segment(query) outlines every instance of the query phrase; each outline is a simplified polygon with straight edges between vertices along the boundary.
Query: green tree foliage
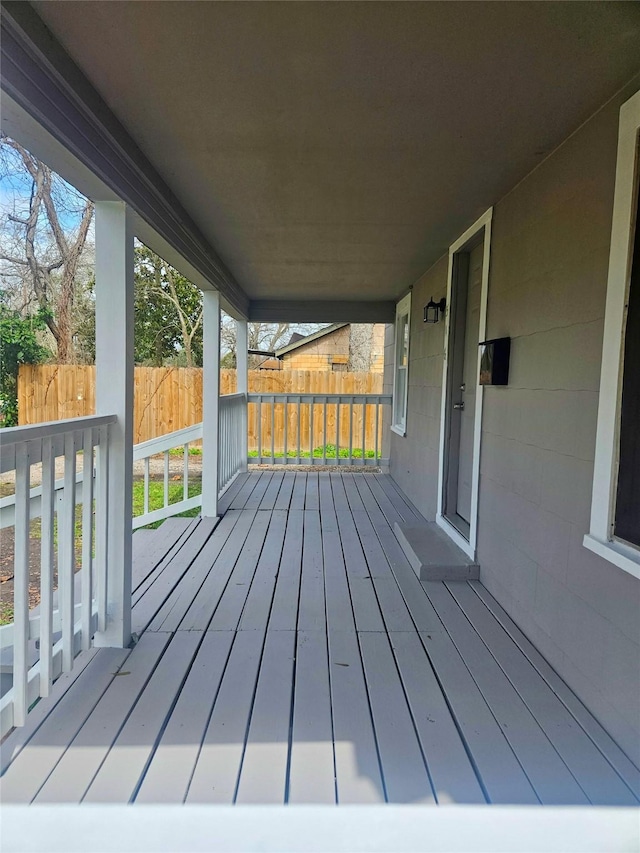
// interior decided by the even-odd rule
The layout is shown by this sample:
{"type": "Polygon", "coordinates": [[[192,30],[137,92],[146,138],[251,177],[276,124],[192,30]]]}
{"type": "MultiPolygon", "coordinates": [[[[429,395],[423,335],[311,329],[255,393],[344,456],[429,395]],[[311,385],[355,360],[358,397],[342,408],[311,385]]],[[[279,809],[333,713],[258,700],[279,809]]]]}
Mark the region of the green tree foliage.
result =
{"type": "Polygon", "coordinates": [[[158,366],[172,361],[183,366],[200,366],[202,362],[202,295],[200,290],[145,246],[137,246],[135,253],[135,362],[158,366]]]}
{"type": "MultiPolygon", "coordinates": [[[[202,296],[200,290],[145,246],[139,244],[135,249],[134,307],[134,358],[136,363],[152,366],[162,366],[170,363],[180,366],[200,366],[202,362],[202,296]]],[[[74,341],[79,360],[89,363],[95,362],[95,283],[92,279],[79,295],[74,341]]]]}
{"type": "Polygon", "coordinates": [[[4,302],[0,303],[0,427],[16,426],[18,422],[17,387],[18,372],[20,364],[29,364],[42,362],[50,356],[49,351],[38,342],[36,332],[44,330],[47,323],[46,312],[41,308],[34,317],[22,318],[19,313],[8,308],[4,302]]]}

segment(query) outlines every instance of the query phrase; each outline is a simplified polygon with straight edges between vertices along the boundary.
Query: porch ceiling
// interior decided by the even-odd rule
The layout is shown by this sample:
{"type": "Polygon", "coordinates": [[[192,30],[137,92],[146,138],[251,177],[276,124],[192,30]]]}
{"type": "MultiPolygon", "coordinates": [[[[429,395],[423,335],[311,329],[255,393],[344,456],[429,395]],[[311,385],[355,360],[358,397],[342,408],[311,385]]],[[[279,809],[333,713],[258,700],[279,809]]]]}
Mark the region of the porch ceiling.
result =
{"type": "Polygon", "coordinates": [[[407,3],[49,2],[32,5],[119,118],[218,252],[252,300],[385,300],[397,298],[485,208],[493,204],[640,69],[640,3],[407,3]]]}

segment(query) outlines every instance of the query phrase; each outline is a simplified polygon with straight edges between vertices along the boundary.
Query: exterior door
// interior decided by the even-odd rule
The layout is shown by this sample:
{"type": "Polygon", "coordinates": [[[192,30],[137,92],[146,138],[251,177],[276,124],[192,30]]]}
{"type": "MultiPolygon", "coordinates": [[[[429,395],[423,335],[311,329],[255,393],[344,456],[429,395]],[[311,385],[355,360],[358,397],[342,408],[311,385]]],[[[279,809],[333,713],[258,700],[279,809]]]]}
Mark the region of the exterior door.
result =
{"type": "Polygon", "coordinates": [[[443,516],[469,541],[472,507],[474,449],[480,316],[482,290],[484,245],[481,232],[476,246],[467,247],[453,255],[453,272],[450,302],[450,329],[449,333],[446,411],[445,470],[443,504],[443,516]]]}

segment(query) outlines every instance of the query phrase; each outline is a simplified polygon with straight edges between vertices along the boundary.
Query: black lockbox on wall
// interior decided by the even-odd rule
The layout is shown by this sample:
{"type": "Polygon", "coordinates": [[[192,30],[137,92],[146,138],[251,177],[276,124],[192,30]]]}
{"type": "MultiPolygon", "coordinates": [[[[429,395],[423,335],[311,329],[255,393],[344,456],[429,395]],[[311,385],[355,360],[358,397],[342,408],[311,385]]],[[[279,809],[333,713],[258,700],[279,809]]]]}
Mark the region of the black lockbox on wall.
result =
{"type": "Polygon", "coordinates": [[[508,385],[511,340],[509,336],[486,341],[479,344],[481,348],[480,376],[479,385],[508,385]]]}

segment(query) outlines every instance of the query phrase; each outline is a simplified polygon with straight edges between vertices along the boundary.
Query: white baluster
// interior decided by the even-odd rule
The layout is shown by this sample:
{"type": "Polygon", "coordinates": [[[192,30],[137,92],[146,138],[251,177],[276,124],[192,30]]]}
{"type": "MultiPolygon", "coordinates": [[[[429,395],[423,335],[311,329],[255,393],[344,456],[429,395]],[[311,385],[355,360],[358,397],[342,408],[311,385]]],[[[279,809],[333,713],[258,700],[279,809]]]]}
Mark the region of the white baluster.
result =
{"type": "Polygon", "coordinates": [[[75,564],[75,493],[76,459],[75,436],[73,432],[65,434],[63,512],[58,524],[58,533],[61,543],[61,557],[58,568],[58,602],[61,619],[62,633],[62,666],[65,673],[73,668],[74,650],[74,586],[75,564]]]}
{"type": "Polygon", "coordinates": [[[27,682],[29,621],[29,492],[30,464],[27,443],[22,441],[16,448],[15,527],[14,562],[14,651],[13,674],[13,703],[14,725],[21,726],[25,724],[28,707],[27,682]]]}
{"type": "Polygon", "coordinates": [[[106,631],[106,626],[108,591],[108,574],[107,570],[108,548],[108,525],[109,521],[108,504],[109,481],[108,477],[109,465],[109,427],[101,427],[97,459],[97,484],[96,519],[96,591],[98,606],[98,631],[106,631]]]}
{"type": "Polygon", "coordinates": [[[43,438],[42,449],[42,485],[41,508],[41,559],[40,584],[40,695],[44,697],[48,696],[53,681],[52,664],[52,645],[54,545],[55,478],[55,458],[52,447],[52,438],[43,438]]]}
{"type": "Polygon", "coordinates": [[[81,590],[82,612],[82,649],[86,650],[90,648],[92,635],[93,597],[93,573],[92,569],[93,537],[93,430],[89,428],[84,430],[83,449],[83,465],[82,498],[83,503],[82,518],[82,586],[81,590]]]}

